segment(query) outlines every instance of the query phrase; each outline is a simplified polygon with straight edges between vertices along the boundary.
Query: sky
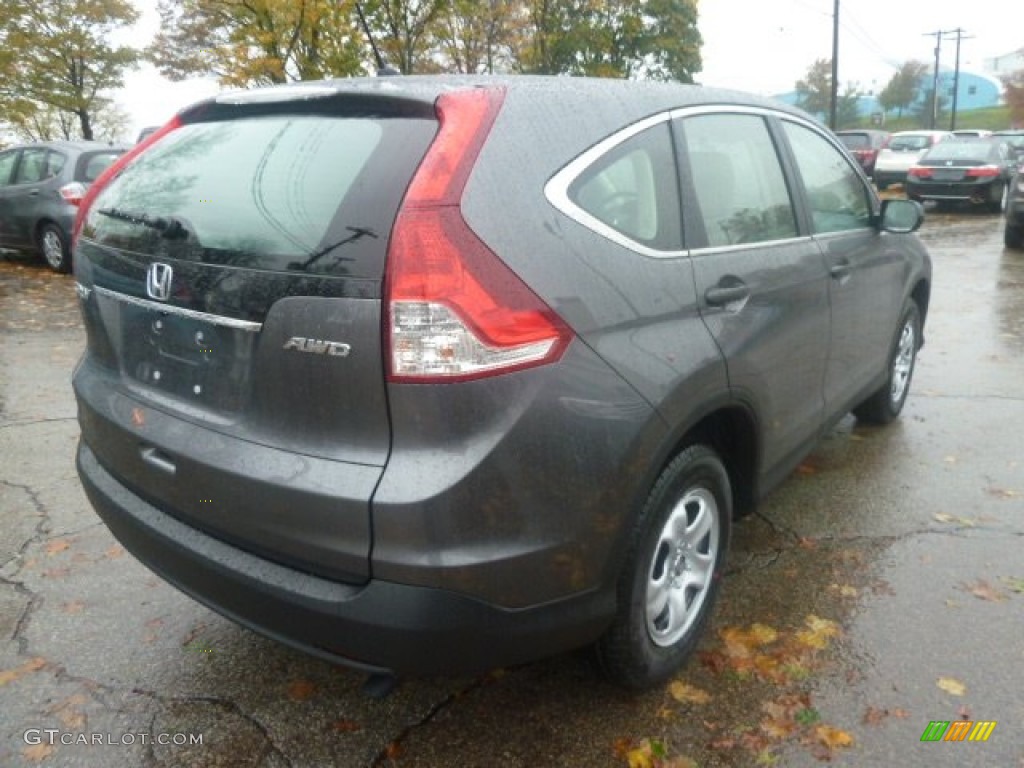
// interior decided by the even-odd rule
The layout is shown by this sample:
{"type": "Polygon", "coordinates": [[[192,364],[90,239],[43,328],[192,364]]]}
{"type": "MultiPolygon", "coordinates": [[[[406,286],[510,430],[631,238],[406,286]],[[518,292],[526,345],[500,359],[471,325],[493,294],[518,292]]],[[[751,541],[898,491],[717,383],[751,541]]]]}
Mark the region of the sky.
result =
{"type": "MultiPolygon", "coordinates": [[[[912,58],[932,64],[935,45],[934,31],[962,29],[961,69],[983,74],[983,61],[1024,47],[1024,0],[840,0],[839,83],[857,82],[861,90],[876,93],[885,86],[899,64],[912,58]]],[[[703,70],[696,79],[704,84],[772,95],[791,91],[816,58],[831,58],[834,0],[698,0],[698,25],[703,38],[703,70]]],[[[126,85],[116,98],[130,116],[129,137],[134,138],[142,127],[164,123],[183,107],[219,92],[215,81],[198,78],[176,84],[164,79],[149,64],[126,76],[126,85]]],[[[155,0],[136,0],[142,17],[128,38],[136,45],[149,44],[159,24],[155,0]]],[[[940,67],[953,69],[955,39],[942,41],[940,67]]]]}

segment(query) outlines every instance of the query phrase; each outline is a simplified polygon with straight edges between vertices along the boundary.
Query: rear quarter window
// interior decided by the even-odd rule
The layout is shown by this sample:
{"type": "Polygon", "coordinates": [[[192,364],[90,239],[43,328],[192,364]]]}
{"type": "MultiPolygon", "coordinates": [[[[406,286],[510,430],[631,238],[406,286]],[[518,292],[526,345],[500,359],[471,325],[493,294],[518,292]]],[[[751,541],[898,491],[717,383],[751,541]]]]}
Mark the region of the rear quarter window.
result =
{"type": "Polygon", "coordinates": [[[75,180],[87,183],[91,183],[120,156],[121,152],[103,152],[85,152],[79,159],[76,167],[75,180]]]}
{"type": "Polygon", "coordinates": [[[668,123],[661,123],[630,137],[600,157],[571,183],[568,190],[569,200],[590,216],[629,239],[649,248],[662,251],[679,250],[682,246],[680,209],[674,160],[668,123]]]}

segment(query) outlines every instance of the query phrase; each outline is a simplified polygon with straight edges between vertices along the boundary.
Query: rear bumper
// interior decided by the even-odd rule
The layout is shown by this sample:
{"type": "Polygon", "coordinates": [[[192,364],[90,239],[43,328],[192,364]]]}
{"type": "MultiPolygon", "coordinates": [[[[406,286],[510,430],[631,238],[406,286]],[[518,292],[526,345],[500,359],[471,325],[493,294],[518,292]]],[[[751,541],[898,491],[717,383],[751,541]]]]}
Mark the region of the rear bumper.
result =
{"type": "Polygon", "coordinates": [[[921,183],[908,180],[905,185],[906,195],[924,199],[941,200],[970,200],[980,203],[990,203],[993,187],[997,184],[1001,185],[1001,181],[986,180],[982,181],[952,183],[930,182],[921,183]]]}
{"type": "Polygon", "coordinates": [[[510,610],[449,591],[377,580],[358,586],[333,581],[270,562],[177,521],[125,488],[99,464],[89,447],[81,441],[77,459],[78,471],[90,501],[118,540],[145,565],[185,593],[223,615],[262,634],[316,656],[368,671],[402,674],[457,674],[478,672],[496,666],[526,662],[590,643],[602,633],[614,611],[614,592],[590,592],[542,605],[510,610]]]}

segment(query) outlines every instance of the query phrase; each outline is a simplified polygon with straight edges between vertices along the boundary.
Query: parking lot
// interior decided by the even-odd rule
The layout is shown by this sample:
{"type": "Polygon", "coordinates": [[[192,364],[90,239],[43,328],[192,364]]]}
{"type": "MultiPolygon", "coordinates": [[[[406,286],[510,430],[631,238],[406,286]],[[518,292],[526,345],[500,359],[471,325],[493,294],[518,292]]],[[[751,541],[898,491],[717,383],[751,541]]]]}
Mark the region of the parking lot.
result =
{"type": "Polygon", "coordinates": [[[701,766],[811,765],[1024,767],[1024,393],[1024,253],[1003,250],[1001,217],[967,211],[930,212],[921,234],[934,259],[934,285],[925,341],[906,411],[891,428],[865,428],[848,416],[755,515],[736,525],[727,577],[713,624],[697,655],[673,684],[645,695],[628,695],[600,681],[583,652],[471,679],[406,680],[389,696],[377,700],[362,693],[363,677],[256,636],[184,597],[134,561],[99,522],[80,489],[74,466],[77,426],[69,376],[84,343],[71,277],[52,274],[39,260],[0,253],[0,732],[0,765],[120,766],[701,766]],[[996,722],[986,742],[922,742],[931,721],[996,722]]]}

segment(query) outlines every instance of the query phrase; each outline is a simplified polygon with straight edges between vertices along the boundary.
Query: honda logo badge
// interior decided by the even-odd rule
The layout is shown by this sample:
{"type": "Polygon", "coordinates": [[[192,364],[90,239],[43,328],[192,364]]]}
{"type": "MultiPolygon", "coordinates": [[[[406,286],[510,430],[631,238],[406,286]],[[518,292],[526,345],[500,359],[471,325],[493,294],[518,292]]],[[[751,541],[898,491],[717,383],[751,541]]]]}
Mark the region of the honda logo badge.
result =
{"type": "Polygon", "coordinates": [[[150,265],[147,273],[146,288],[146,292],[151,298],[162,301],[166,301],[170,297],[173,274],[172,266],[162,263],[155,262],[150,265]]]}

